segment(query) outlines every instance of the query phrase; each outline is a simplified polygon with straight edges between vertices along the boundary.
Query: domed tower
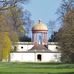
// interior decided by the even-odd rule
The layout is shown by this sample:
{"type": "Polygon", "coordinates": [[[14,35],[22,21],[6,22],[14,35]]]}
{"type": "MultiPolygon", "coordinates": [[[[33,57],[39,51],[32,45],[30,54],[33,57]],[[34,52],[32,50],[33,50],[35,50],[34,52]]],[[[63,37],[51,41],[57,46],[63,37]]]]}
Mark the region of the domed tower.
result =
{"type": "Polygon", "coordinates": [[[48,29],[46,25],[39,20],[39,22],[35,24],[32,28],[32,40],[34,44],[38,44],[47,45],[48,39],[47,35],[48,29]],[[39,39],[38,40],[38,38],[39,38],[39,39]],[[39,40],[40,40],[40,41],[39,42],[39,40]]]}

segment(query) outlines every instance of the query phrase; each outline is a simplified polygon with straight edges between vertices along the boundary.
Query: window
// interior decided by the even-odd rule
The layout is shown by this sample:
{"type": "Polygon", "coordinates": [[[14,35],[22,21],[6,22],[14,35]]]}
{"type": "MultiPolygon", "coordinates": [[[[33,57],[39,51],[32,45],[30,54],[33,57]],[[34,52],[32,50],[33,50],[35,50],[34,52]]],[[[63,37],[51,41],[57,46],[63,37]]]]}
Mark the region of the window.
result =
{"type": "Polygon", "coordinates": [[[20,48],[23,49],[23,46],[20,48]]]}
{"type": "Polygon", "coordinates": [[[41,61],[42,57],[41,54],[38,54],[37,56],[37,60],[41,61]]]}
{"type": "Polygon", "coordinates": [[[58,47],[55,48],[58,49],[58,47]]]}

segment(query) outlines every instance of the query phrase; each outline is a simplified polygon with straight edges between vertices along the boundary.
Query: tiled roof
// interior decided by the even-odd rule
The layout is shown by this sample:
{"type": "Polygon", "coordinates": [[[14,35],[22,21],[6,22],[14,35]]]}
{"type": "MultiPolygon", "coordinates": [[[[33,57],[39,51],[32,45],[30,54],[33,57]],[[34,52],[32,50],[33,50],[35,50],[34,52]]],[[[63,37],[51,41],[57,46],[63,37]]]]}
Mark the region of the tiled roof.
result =
{"type": "Polygon", "coordinates": [[[49,53],[53,52],[49,50],[43,45],[33,45],[35,46],[31,49],[27,51],[30,52],[51,52],[49,53]]]}

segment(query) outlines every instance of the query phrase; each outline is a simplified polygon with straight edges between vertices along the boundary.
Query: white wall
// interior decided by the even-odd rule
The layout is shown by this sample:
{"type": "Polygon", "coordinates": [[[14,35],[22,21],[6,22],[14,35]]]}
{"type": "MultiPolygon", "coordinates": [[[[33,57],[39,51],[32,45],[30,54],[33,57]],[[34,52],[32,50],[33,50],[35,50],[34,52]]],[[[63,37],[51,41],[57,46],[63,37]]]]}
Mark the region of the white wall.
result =
{"type": "Polygon", "coordinates": [[[26,51],[32,48],[34,45],[17,45],[16,48],[17,46],[17,51],[26,51]],[[24,48],[21,48],[22,47],[24,48]]]}
{"type": "Polygon", "coordinates": [[[56,61],[60,62],[60,58],[61,54],[59,53],[11,53],[10,56],[10,61],[13,62],[17,61],[18,62],[58,62],[56,61]],[[41,54],[41,61],[38,60],[37,57],[38,54],[41,54]]]}
{"type": "MultiPolygon", "coordinates": [[[[60,58],[61,54],[59,53],[36,53],[36,58],[37,58],[37,55],[40,54],[42,55],[42,61],[40,62],[60,62],[60,58]]],[[[37,62],[39,61],[36,59],[36,63],[37,62]]]]}
{"type": "MultiPolygon", "coordinates": [[[[17,47],[17,51],[26,51],[31,49],[34,45],[32,44],[28,44],[21,42],[16,45],[15,46],[17,47]],[[21,48],[22,47],[24,48],[21,48]]],[[[54,43],[49,43],[48,45],[48,49],[55,52],[58,50],[55,48],[59,46],[57,44],[53,42],[54,43]]]]}
{"type": "Polygon", "coordinates": [[[11,53],[10,56],[10,61],[13,62],[34,62],[34,53],[11,53]]]}
{"type": "Polygon", "coordinates": [[[54,45],[50,44],[49,46],[48,44],[48,49],[55,52],[58,51],[56,47],[58,47],[58,45],[54,45]]]}

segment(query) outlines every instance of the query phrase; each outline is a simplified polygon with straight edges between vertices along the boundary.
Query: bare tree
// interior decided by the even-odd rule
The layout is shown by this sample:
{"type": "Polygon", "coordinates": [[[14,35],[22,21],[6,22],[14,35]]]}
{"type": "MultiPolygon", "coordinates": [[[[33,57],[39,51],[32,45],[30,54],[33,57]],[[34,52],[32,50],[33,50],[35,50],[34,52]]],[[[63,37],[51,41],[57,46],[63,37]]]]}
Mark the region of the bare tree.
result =
{"type": "Polygon", "coordinates": [[[54,39],[54,36],[53,37],[52,35],[54,35],[55,30],[55,21],[49,21],[48,25],[49,31],[49,33],[51,33],[51,41],[52,43],[54,39]]]}

